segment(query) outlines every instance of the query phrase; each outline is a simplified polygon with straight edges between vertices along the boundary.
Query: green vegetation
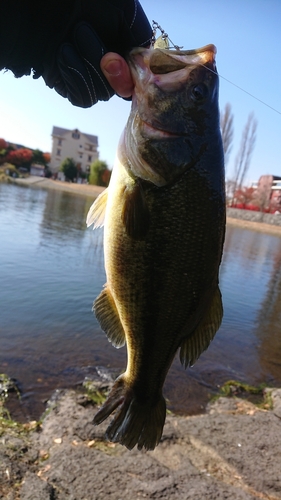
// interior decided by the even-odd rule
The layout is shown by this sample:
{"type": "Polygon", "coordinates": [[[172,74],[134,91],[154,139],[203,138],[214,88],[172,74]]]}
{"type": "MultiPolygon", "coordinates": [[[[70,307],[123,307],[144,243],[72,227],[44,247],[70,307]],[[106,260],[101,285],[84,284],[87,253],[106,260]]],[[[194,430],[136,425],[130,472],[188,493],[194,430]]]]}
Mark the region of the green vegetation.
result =
{"type": "Polygon", "coordinates": [[[102,405],[105,401],[109,392],[108,388],[104,387],[100,387],[99,389],[96,384],[96,383],[91,380],[86,380],[83,382],[83,386],[86,392],[87,397],[89,401],[95,405],[102,405]]]}
{"type": "Polygon", "coordinates": [[[233,380],[231,380],[224,383],[220,389],[220,393],[213,398],[214,401],[220,397],[236,397],[250,401],[258,407],[264,409],[272,409],[272,404],[271,395],[270,391],[265,392],[266,384],[261,384],[257,387],[249,385],[248,384],[233,380]]]}
{"type": "Polygon", "coordinates": [[[13,431],[17,434],[25,433],[35,428],[35,422],[31,422],[26,424],[21,424],[16,422],[12,419],[8,410],[5,406],[8,396],[8,391],[15,391],[18,397],[20,397],[19,391],[16,385],[12,379],[5,374],[0,374],[0,437],[8,430],[13,431]]]}
{"type": "Polygon", "coordinates": [[[62,162],[60,166],[60,172],[61,170],[64,174],[66,179],[73,182],[74,180],[77,176],[78,170],[75,161],[71,158],[65,158],[62,162]]]}
{"type": "Polygon", "coordinates": [[[19,177],[19,173],[16,167],[13,165],[9,163],[5,163],[2,165],[0,165],[0,182],[4,182],[9,180],[9,177],[19,177]]]}
{"type": "Polygon", "coordinates": [[[107,187],[111,176],[111,172],[108,168],[108,166],[106,162],[101,160],[96,160],[90,165],[90,169],[89,184],[107,187]]]}
{"type": "Polygon", "coordinates": [[[40,164],[46,166],[50,161],[50,153],[44,153],[38,149],[33,150],[33,149],[22,147],[9,143],[0,137],[0,165],[7,163],[11,164],[17,167],[24,167],[29,171],[31,166],[33,163],[40,164]]]}

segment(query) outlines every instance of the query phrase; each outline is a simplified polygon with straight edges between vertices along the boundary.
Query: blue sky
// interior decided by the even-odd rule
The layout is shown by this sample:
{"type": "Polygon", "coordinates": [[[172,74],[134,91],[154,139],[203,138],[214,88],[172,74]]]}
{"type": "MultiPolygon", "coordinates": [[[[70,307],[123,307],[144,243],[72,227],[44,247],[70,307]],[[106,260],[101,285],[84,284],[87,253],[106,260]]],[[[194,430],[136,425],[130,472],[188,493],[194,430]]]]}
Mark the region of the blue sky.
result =
{"type": "MultiPolygon", "coordinates": [[[[227,102],[231,103],[234,116],[234,141],[231,155],[227,167],[227,178],[231,177],[243,130],[249,114],[253,111],[258,122],[256,145],[247,178],[248,182],[256,180],[263,174],[281,175],[281,75],[280,62],[281,34],[280,24],[281,16],[281,0],[195,0],[163,0],[159,1],[143,0],[142,5],[150,21],[155,20],[167,31],[173,42],[187,49],[197,48],[213,42],[217,47],[217,65],[219,73],[224,77],[279,111],[278,114],[221,78],[220,83],[220,106],[222,110],[227,102]]],[[[98,135],[100,158],[107,161],[110,167],[113,164],[118,141],[130,111],[130,104],[116,96],[106,103],[100,103],[89,109],[74,108],[70,103],[45,86],[43,80],[34,80],[30,77],[15,79],[11,73],[3,71],[0,75],[0,136],[11,142],[21,143],[32,148],[37,148],[47,151],[51,151],[51,134],[53,125],[71,129],[78,128],[83,132],[98,135]]]]}

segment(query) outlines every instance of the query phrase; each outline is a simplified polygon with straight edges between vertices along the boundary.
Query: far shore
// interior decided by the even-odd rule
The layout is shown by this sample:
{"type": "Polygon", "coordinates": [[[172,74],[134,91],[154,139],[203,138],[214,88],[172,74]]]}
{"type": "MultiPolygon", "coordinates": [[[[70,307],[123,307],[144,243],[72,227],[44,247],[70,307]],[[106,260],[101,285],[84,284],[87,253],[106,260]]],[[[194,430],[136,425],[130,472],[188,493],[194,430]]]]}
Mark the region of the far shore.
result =
{"type": "MultiPolygon", "coordinates": [[[[19,178],[11,180],[16,184],[47,189],[53,189],[70,192],[81,195],[92,197],[93,201],[104,189],[103,187],[86,184],[80,184],[55,180],[34,176],[30,176],[26,178],[19,178]]],[[[227,217],[227,225],[232,226],[236,226],[245,229],[255,230],[256,231],[274,235],[281,237],[281,226],[274,225],[261,222],[256,222],[227,217]]]]}
{"type": "Polygon", "coordinates": [[[235,226],[239,227],[243,229],[248,229],[256,231],[273,235],[281,237],[281,226],[279,226],[262,222],[256,222],[243,220],[230,217],[227,217],[227,225],[230,226],[235,226]]]}
{"type": "Polygon", "coordinates": [[[27,186],[38,188],[49,189],[54,189],[62,191],[71,192],[85,196],[89,196],[94,199],[105,189],[104,187],[87,184],[81,184],[50,179],[49,178],[34,176],[30,176],[25,178],[18,178],[12,179],[12,182],[18,185],[27,186]]]}

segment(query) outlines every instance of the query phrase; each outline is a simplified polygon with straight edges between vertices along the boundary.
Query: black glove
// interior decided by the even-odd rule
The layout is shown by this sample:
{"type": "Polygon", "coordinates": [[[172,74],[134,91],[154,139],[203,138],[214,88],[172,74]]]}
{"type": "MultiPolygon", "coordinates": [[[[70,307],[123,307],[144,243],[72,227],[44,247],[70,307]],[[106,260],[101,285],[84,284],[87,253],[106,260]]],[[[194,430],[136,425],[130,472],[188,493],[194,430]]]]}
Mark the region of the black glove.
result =
{"type": "Polygon", "coordinates": [[[73,44],[65,43],[61,46],[56,55],[56,63],[54,72],[47,71],[43,73],[43,77],[47,85],[54,88],[61,95],[68,98],[70,102],[74,105],[82,107],[89,107],[95,104],[99,100],[105,101],[114,95],[114,91],[107,81],[100,68],[100,61],[102,57],[107,51],[104,45],[97,35],[94,30],[89,24],[81,22],[73,29],[73,44]]]}
{"type": "Polygon", "coordinates": [[[68,98],[72,104],[82,107],[90,107],[99,100],[108,100],[114,93],[100,69],[100,60],[107,51],[117,52],[124,57],[129,50],[136,46],[148,46],[151,40],[152,29],[140,5],[138,0],[47,0],[0,0],[0,69],[4,67],[12,70],[17,77],[30,73],[32,67],[35,79],[42,76],[49,87],[54,88],[61,95],[68,98]]]}
{"type": "Polygon", "coordinates": [[[103,17],[105,28],[99,30],[99,37],[88,19],[88,23],[82,21],[73,28],[71,43],[63,43],[57,52],[56,59],[55,71],[50,73],[49,68],[42,74],[47,85],[54,88],[61,95],[68,98],[72,104],[82,107],[90,107],[99,100],[107,101],[114,94],[114,90],[110,86],[100,68],[100,60],[105,53],[110,50],[123,55],[134,46],[149,45],[152,34],[152,30],[138,1],[130,1],[124,2],[112,2],[116,4],[124,3],[122,11],[114,5],[107,3],[105,11],[101,12],[101,16],[96,18],[92,24],[98,28],[100,19],[103,17]],[[117,22],[111,24],[110,19],[113,14],[117,22]]]}

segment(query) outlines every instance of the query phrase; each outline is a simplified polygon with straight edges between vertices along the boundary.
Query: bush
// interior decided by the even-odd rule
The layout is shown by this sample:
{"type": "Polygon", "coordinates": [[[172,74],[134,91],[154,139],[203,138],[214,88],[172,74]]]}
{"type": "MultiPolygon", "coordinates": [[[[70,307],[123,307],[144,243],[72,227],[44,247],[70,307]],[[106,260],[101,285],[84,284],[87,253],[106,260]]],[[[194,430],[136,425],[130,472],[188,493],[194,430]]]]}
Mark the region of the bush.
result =
{"type": "Polygon", "coordinates": [[[6,150],[8,145],[7,146],[7,142],[4,140],[6,139],[0,138],[0,151],[2,150],[6,150]]]}
{"type": "Polygon", "coordinates": [[[66,179],[72,181],[72,183],[77,176],[78,170],[76,164],[72,158],[65,158],[67,159],[63,160],[60,166],[60,172],[61,170],[64,174],[66,179]]]}
{"type": "Polygon", "coordinates": [[[91,164],[90,169],[89,183],[93,185],[95,185],[107,187],[111,176],[111,172],[108,168],[108,166],[106,162],[101,160],[97,160],[91,164]]]}

